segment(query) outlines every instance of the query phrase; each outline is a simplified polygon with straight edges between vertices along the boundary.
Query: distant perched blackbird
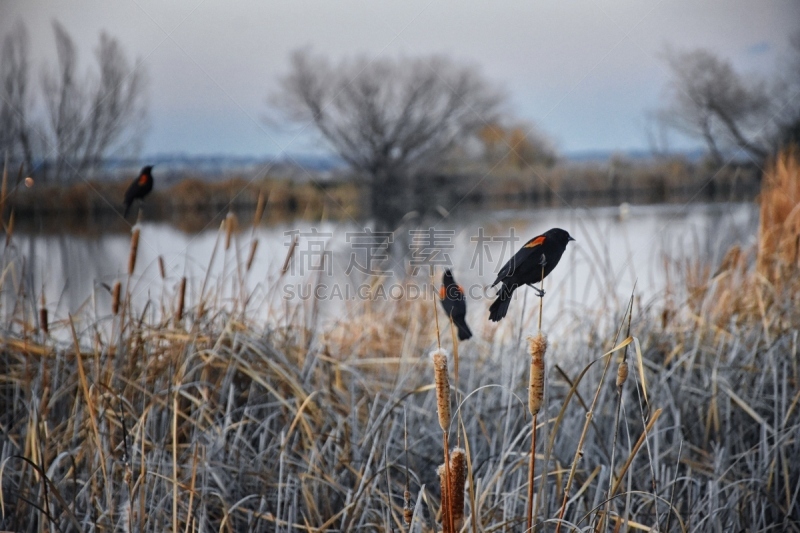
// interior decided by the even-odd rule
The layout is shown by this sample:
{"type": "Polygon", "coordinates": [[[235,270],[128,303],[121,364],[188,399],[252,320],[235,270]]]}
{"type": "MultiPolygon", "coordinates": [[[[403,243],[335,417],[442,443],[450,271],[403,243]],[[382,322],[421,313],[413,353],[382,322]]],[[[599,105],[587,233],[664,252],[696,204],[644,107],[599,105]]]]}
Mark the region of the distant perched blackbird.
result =
{"type": "Polygon", "coordinates": [[[130,185],[126,191],[124,201],[125,206],[124,217],[127,218],[131,205],[135,199],[142,199],[153,189],[153,178],[151,174],[153,166],[144,166],[139,175],[130,185]]]}
{"type": "Polygon", "coordinates": [[[466,340],[471,338],[472,334],[466,322],[466,301],[463,289],[456,283],[450,270],[446,269],[443,275],[443,285],[440,289],[440,295],[442,306],[457,328],[459,340],[466,340]]]}
{"type": "Polygon", "coordinates": [[[542,297],[544,293],[541,289],[533,287],[533,283],[538,283],[552,271],[558,263],[569,242],[574,240],[567,231],[559,228],[554,228],[528,241],[502,268],[492,286],[493,287],[499,283],[503,284],[496,299],[490,307],[490,321],[499,322],[507,313],[513,292],[521,285],[528,285],[534,288],[538,296],[542,297]]]}

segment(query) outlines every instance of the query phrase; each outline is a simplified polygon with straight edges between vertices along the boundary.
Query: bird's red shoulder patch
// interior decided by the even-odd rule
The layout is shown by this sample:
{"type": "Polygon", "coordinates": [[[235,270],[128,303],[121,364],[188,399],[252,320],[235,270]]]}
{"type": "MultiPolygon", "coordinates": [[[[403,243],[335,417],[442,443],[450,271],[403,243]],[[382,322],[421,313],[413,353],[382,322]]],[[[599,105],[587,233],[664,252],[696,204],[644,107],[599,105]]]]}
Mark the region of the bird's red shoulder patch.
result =
{"type": "Polygon", "coordinates": [[[457,285],[458,292],[462,295],[464,294],[463,286],[457,285]]]}
{"type": "Polygon", "coordinates": [[[138,185],[143,186],[147,183],[148,179],[146,175],[144,174],[143,174],[139,177],[138,181],[138,185]]]}
{"type": "Polygon", "coordinates": [[[439,290],[439,295],[442,300],[444,300],[446,295],[446,290],[444,286],[441,286],[439,290]]]}
{"type": "Polygon", "coordinates": [[[533,248],[537,246],[542,245],[545,241],[545,237],[543,236],[539,236],[527,242],[524,246],[526,248],[533,248]]]}

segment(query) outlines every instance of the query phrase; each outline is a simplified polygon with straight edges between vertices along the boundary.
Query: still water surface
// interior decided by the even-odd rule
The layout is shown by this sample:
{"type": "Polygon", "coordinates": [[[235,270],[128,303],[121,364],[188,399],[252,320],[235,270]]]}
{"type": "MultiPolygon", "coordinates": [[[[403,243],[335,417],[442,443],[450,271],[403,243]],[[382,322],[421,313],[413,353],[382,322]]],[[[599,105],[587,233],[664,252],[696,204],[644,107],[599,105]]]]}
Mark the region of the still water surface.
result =
{"type": "MultiPolygon", "coordinates": [[[[190,235],[164,223],[143,223],[135,272],[129,282],[134,306],[141,310],[149,300],[151,312],[170,307],[178,283],[184,275],[188,280],[189,305],[202,295],[224,305],[249,298],[248,310],[264,316],[287,302],[316,297],[321,315],[335,318],[343,308],[342,301],[369,297],[386,299],[416,297],[416,292],[409,293],[409,286],[430,283],[429,265],[436,265],[435,280],[438,284],[443,266],[449,266],[470,295],[470,317],[484,317],[494,291],[488,289],[498,269],[522,243],[552,227],[566,228],[578,241],[570,244],[559,266],[545,282],[548,295],[555,294],[562,305],[591,309],[610,299],[627,300],[636,282],[637,292],[646,302],[660,299],[667,283],[665,263],[701,258],[717,261],[732,242],[751,242],[757,225],[757,207],[749,203],[645,206],[633,206],[627,215],[616,208],[473,211],[461,216],[425,221],[415,220],[396,232],[389,252],[379,249],[369,252],[364,244],[378,239],[364,235],[364,225],[353,222],[315,222],[301,221],[244,229],[234,235],[229,251],[225,251],[225,236],[216,228],[190,235]],[[384,283],[385,292],[366,291],[371,279],[362,270],[388,270],[384,283]],[[295,233],[300,234],[286,274],[281,273],[295,233]],[[250,272],[245,271],[252,239],[259,241],[250,272]],[[159,257],[163,259],[164,275],[162,279],[159,257]],[[417,266],[416,277],[408,278],[417,266]]],[[[3,285],[3,313],[8,314],[21,284],[40,301],[43,293],[51,317],[56,319],[87,310],[95,316],[107,316],[110,311],[109,287],[119,280],[126,285],[130,234],[104,234],[94,237],[66,234],[45,234],[16,233],[11,247],[2,254],[7,277],[3,285]]]]}

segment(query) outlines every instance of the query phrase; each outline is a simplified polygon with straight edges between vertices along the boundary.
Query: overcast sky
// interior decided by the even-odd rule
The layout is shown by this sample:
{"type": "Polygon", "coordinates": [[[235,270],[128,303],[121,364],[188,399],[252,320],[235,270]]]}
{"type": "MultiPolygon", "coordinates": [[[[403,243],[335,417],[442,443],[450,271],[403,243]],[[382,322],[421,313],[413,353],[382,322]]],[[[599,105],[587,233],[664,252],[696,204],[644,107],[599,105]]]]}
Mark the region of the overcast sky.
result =
{"type": "Polygon", "coordinates": [[[478,67],[509,94],[510,111],[549,134],[562,152],[647,149],[646,116],[660,105],[669,75],[661,56],[668,46],[678,50],[705,47],[731,60],[741,72],[762,76],[774,76],[786,53],[789,36],[800,29],[800,2],[793,0],[676,0],[442,1],[413,1],[300,0],[223,2],[214,0],[16,1],[0,0],[0,34],[21,21],[27,25],[36,62],[54,62],[55,49],[51,22],[58,19],[78,42],[83,67],[87,69],[101,29],[117,37],[130,55],[142,58],[148,73],[149,126],[144,154],[169,153],[251,155],[300,154],[315,150],[311,138],[276,132],[264,125],[266,97],[280,75],[286,72],[290,51],[307,45],[336,59],[351,56],[444,54],[478,67]]]}

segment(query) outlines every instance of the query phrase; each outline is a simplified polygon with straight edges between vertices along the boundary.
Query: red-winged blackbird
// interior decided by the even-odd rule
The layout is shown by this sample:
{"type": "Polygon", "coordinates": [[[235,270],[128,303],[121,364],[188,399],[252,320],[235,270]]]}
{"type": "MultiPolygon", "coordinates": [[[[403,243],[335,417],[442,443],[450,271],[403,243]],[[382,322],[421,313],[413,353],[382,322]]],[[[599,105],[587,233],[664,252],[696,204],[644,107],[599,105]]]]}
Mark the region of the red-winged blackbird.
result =
{"type": "Polygon", "coordinates": [[[534,288],[538,296],[544,296],[544,291],[532,285],[539,282],[551,272],[558,263],[567,246],[568,242],[575,240],[568,232],[559,228],[554,228],[528,241],[502,268],[492,286],[502,282],[497,298],[490,307],[490,321],[498,322],[507,314],[513,292],[521,285],[528,285],[534,288]]]}
{"type": "Polygon", "coordinates": [[[463,289],[456,283],[450,270],[446,269],[443,275],[443,285],[440,289],[440,295],[442,306],[457,328],[459,340],[466,340],[471,338],[472,334],[466,322],[466,301],[463,289]]]}
{"type": "Polygon", "coordinates": [[[126,191],[124,201],[125,206],[124,217],[127,218],[130,207],[135,199],[142,199],[153,189],[153,178],[151,174],[153,166],[145,166],[142,169],[138,177],[130,185],[126,191]]]}

